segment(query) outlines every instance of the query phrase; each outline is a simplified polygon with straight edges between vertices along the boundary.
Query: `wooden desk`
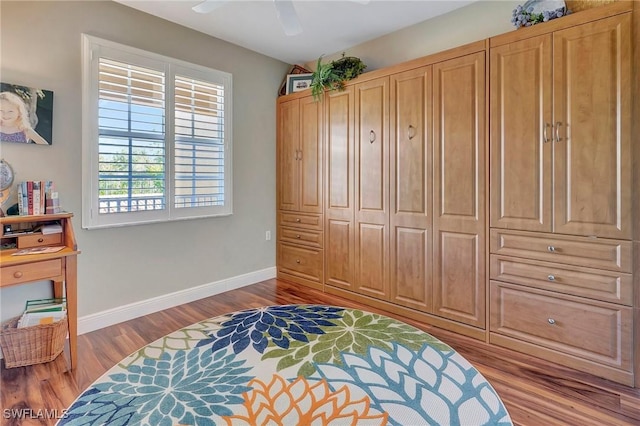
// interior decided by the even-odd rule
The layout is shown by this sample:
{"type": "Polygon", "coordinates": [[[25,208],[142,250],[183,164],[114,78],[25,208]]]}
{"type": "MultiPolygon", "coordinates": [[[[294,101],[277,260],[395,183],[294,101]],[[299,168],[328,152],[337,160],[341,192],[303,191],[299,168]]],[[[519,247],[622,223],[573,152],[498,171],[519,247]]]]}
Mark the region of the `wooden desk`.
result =
{"type": "Polygon", "coordinates": [[[23,284],[36,281],[49,280],[53,282],[54,298],[66,297],[69,336],[70,364],[72,371],[77,363],[77,257],[79,253],[71,221],[72,213],[32,216],[9,216],[0,218],[2,237],[2,244],[18,243],[18,248],[0,250],[0,287],[5,287],[23,284]],[[17,235],[5,232],[5,226],[10,224],[14,231],[21,228],[30,227],[57,220],[62,226],[62,234],[43,235],[38,233],[22,235],[17,235]],[[28,247],[47,246],[45,245],[66,246],[61,251],[45,254],[33,254],[18,256],[11,256],[22,246],[28,247]]]}

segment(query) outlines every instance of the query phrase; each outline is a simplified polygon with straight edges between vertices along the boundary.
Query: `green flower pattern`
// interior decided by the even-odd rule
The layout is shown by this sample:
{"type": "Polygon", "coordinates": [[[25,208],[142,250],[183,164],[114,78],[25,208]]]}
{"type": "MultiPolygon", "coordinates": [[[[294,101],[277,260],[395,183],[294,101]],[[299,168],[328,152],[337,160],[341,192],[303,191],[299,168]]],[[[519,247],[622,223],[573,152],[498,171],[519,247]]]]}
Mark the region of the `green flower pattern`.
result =
{"type": "Polygon", "coordinates": [[[331,320],[336,326],[322,326],[323,334],[307,335],[309,343],[292,340],[288,348],[284,349],[271,343],[262,358],[264,360],[273,358],[278,359],[277,372],[300,364],[297,375],[307,377],[316,371],[315,363],[334,363],[340,365],[342,362],[341,353],[365,354],[370,347],[386,348],[390,353],[393,349],[392,342],[402,345],[413,350],[418,350],[426,343],[440,350],[449,351],[450,347],[432,336],[411,326],[380,315],[356,310],[344,310],[341,318],[331,320]]]}

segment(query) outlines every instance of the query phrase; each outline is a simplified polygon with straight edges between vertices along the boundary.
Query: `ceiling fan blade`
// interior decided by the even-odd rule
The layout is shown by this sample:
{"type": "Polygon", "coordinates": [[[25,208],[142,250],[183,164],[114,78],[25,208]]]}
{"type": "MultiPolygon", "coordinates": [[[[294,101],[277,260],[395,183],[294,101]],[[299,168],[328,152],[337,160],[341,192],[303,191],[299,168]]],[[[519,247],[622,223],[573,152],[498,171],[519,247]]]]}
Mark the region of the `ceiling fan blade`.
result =
{"type": "Polygon", "coordinates": [[[198,13],[204,14],[209,13],[229,2],[231,0],[206,0],[194,6],[193,6],[192,10],[198,13]]]}
{"type": "Polygon", "coordinates": [[[275,8],[276,6],[277,16],[281,23],[284,31],[287,36],[293,36],[301,33],[302,29],[296,12],[292,0],[274,0],[275,8]]]}

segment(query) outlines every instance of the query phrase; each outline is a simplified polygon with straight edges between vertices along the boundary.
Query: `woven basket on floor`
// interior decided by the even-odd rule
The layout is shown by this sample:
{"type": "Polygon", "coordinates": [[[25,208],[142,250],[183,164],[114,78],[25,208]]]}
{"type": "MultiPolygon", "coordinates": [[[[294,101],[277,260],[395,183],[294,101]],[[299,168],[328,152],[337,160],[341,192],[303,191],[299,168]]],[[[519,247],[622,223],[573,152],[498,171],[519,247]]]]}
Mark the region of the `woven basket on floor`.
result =
{"type": "Polygon", "coordinates": [[[0,346],[2,350],[6,368],[11,368],[30,365],[52,361],[63,351],[68,328],[66,315],[64,318],[51,324],[39,325],[21,328],[17,328],[19,317],[14,318],[2,324],[0,330],[0,346]]]}

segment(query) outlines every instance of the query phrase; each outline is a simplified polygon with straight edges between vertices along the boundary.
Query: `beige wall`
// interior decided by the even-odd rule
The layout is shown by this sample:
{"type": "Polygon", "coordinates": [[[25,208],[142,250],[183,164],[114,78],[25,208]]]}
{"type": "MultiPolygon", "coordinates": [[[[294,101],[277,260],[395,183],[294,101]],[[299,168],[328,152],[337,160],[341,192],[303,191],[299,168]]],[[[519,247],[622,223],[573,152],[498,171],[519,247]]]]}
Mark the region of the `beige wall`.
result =
{"type": "MultiPolygon", "coordinates": [[[[64,209],[75,213],[74,224],[81,253],[78,259],[78,308],[80,317],[113,308],[275,266],[275,240],[265,241],[265,231],[270,229],[275,236],[275,104],[277,90],[289,65],[110,1],[32,2],[2,2],[0,6],[0,81],[47,89],[54,92],[53,146],[41,146],[4,143],[0,144],[1,156],[15,168],[18,180],[53,180],[58,188],[64,209]],[[233,140],[234,215],[226,217],[87,231],[81,228],[81,33],[87,33],[106,39],[232,73],[233,77],[233,140]]],[[[46,296],[49,291],[48,282],[3,289],[0,293],[3,320],[19,313],[27,297],[46,296]]]]}
{"type": "MultiPolygon", "coordinates": [[[[382,37],[364,43],[345,50],[346,55],[359,57],[367,66],[366,71],[371,71],[407,61],[514,30],[515,28],[510,22],[513,10],[518,4],[522,4],[525,0],[518,1],[504,0],[481,0],[475,3],[382,37]]],[[[342,51],[323,58],[323,63],[341,57],[342,51]]],[[[309,69],[315,69],[316,60],[304,65],[309,69]]]]}

